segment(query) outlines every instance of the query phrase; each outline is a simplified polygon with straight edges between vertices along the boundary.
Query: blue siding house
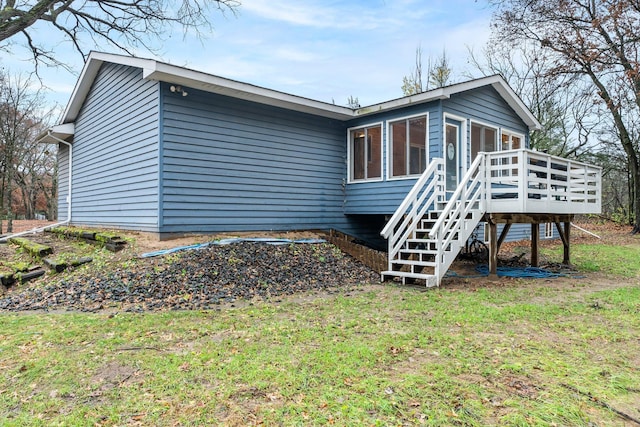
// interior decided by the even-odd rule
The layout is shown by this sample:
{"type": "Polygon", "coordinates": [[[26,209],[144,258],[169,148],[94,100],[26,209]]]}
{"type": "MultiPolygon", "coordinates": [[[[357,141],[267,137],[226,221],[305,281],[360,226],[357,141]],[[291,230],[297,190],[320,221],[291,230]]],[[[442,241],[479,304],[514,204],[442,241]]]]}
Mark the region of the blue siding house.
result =
{"type": "Polygon", "coordinates": [[[88,58],[60,123],[50,129],[44,140],[59,143],[59,218],[75,225],[112,227],[153,232],[161,239],[187,233],[209,233],[233,231],[335,229],[371,242],[380,241],[380,233],[435,158],[443,160],[443,195],[453,194],[480,153],[527,149],[530,131],[539,128],[540,124],[500,76],[485,77],[362,108],[353,109],[304,98],[152,60],[93,51],[88,58]]]}

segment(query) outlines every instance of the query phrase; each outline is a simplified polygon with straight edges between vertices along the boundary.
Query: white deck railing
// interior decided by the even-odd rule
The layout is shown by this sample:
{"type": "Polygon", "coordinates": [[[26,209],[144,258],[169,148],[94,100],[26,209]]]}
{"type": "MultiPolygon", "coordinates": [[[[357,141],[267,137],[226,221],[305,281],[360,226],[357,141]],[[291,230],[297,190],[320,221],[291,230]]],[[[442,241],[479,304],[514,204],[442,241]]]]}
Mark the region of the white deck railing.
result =
{"type": "Polygon", "coordinates": [[[485,153],[485,183],[486,211],[492,213],[517,213],[584,214],[601,212],[601,168],[576,161],[566,159],[527,149],[485,153]]]}
{"type": "Polygon", "coordinates": [[[578,214],[601,213],[601,168],[527,149],[480,153],[475,159],[453,194],[446,194],[444,162],[441,158],[434,159],[417,181],[380,234],[388,240],[389,271],[383,272],[383,276],[401,276],[404,280],[408,277],[425,279],[429,285],[437,285],[478,223],[485,213],[538,214],[578,214]],[[438,217],[422,221],[431,209],[439,213],[438,217]],[[434,224],[426,237],[423,227],[435,219],[434,224]],[[434,267],[433,273],[424,274],[421,268],[434,267]],[[435,261],[423,258],[427,254],[435,257],[435,261]],[[410,265],[410,271],[401,270],[410,265]]]}
{"type": "Polygon", "coordinates": [[[486,209],[484,195],[485,171],[484,154],[480,152],[462,179],[456,190],[449,198],[448,202],[429,233],[429,237],[435,240],[437,249],[434,273],[438,284],[481,219],[486,209]]]}
{"type": "Polygon", "coordinates": [[[388,253],[389,259],[393,259],[407,239],[413,236],[418,226],[420,221],[435,203],[444,201],[445,190],[444,189],[444,160],[441,158],[435,158],[430,163],[425,171],[414,185],[394,214],[381,232],[381,235],[388,240],[388,253]]]}

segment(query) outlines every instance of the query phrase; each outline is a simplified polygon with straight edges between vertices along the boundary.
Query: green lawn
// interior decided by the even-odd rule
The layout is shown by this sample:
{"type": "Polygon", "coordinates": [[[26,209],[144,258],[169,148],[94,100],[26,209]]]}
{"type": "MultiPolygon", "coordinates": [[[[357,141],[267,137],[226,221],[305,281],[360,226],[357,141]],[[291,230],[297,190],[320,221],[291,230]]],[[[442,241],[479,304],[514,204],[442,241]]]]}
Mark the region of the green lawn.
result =
{"type": "Polygon", "coordinates": [[[588,255],[594,248],[574,246],[576,260],[583,254],[600,266],[596,269],[614,274],[610,289],[592,278],[543,281],[509,280],[468,289],[444,287],[433,291],[377,285],[342,295],[275,304],[266,303],[207,312],[176,312],[133,314],[0,314],[0,425],[114,425],[308,425],[373,426],[404,425],[625,426],[622,418],[604,405],[640,419],[640,290],[637,277],[640,247],[620,248],[598,245],[598,257],[588,255]],[[620,263],[614,270],[604,270],[606,255],[620,263]]]}

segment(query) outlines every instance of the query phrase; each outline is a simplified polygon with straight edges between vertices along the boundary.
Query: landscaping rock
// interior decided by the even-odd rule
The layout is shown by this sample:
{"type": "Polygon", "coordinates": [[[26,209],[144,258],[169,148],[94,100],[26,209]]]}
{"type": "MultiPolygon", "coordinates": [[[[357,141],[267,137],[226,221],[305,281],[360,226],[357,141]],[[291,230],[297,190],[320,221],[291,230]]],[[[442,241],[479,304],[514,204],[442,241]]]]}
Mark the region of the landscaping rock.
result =
{"type": "Polygon", "coordinates": [[[350,288],[359,284],[379,282],[379,275],[330,244],[292,244],[276,246],[262,243],[241,242],[224,246],[214,245],[167,258],[161,257],[141,261],[129,270],[118,270],[94,276],[83,274],[47,287],[30,289],[14,294],[10,293],[0,300],[0,310],[70,309],[95,311],[110,307],[130,311],[190,309],[212,309],[222,304],[242,300],[260,299],[265,300],[307,291],[336,291],[350,288]]]}

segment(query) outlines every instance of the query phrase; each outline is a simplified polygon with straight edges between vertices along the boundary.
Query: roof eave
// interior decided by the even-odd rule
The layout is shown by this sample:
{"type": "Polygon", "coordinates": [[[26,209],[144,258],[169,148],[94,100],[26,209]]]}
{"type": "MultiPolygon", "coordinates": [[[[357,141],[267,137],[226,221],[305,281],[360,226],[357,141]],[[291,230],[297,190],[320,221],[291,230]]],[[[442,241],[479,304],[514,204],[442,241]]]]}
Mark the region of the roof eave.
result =
{"type": "Polygon", "coordinates": [[[216,76],[209,74],[173,66],[165,63],[155,62],[154,67],[144,69],[143,77],[146,79],[160,81],[245,100],[334,119],[347,120],[354,116],[354,111],[349,108],[326,103],[273,90],[216,76]]]}
{"type": "Polygon", "coordinates": [[[531,130],[541,129],[542,126],[501,76],[496,75],[456,84],[354,110],[350,108],[314,100],[225,78],[149,59],[97,52],[91,52],[72,94],[63,116],[62,123],[73,123],[77,117],[102,63],[108,62],[141,68],[145,79],[174,84],[286,109],[344,121],[381,112],[399,109],[407,106],[445,99],[454,94],[488,85],[492,85],[509,105],[531,130]]]}
{"type": "Polygon", "coordinates": [[[60,142],[60,140],[66,141],[75,134],[75,127],[74,123],[66,123],[62,124],[53,126],[40,134],[36,139],[38,143],[52,144],[56,144],[60,142]]]}
{"type": "Polygon", "coordinates": [[[411,105],[429,102],[435,100],[446,99],[450,96],[441,88],[440,88],[418,94],[407,96],[393,100],[360,108],[355,111],[355,116],[366,116],[380,112],[389,111],[402,108],[411,105]]]}

